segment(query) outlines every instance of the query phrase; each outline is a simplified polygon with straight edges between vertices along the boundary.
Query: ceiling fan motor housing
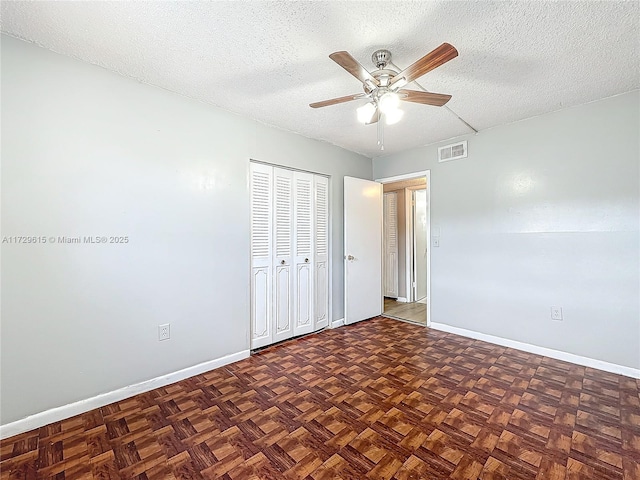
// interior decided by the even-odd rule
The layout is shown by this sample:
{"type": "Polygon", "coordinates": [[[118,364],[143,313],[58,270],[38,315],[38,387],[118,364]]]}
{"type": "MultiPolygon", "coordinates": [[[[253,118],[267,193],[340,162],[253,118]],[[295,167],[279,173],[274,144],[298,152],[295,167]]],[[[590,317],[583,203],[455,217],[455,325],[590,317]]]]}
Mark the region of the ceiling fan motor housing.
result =
{"type": "Polygon", "coordinates": [[[379,69],[384,69],[389,62],[391,62],[391,52],[385,49],[381,49],[376,51],[372,54],[372,60],[374,64],[379,69]]]}

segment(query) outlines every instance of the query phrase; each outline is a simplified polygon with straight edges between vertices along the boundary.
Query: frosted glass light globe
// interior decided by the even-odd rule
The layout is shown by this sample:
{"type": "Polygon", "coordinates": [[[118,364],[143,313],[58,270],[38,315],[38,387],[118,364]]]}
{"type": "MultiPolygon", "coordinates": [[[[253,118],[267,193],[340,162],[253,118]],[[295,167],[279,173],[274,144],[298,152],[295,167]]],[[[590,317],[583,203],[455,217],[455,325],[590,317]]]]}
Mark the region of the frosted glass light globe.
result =
{"type": "Polygon", "coordinates": [[[382,113],[388,113],[389,111],[398,109],[400,102],[399,96],[395,93],[388,92],[380,97],[379,102],[379,107],[382,113]]]}
{"type": "Polygon", "coordinates": [[[357,115],[358,121],[365,124],[371,121],[376,110],[375,104],[371,102],[362,106],[357,109],[357,115]]]}

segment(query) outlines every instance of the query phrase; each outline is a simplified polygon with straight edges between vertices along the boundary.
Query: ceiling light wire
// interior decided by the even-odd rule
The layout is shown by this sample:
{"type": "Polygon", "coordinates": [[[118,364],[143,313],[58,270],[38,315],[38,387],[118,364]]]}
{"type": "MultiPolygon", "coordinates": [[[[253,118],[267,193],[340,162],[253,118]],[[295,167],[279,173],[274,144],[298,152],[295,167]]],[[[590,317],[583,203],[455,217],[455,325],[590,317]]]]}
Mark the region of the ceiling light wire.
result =
{"type": "MultiPolygon", "coordinates": [[[[450,108],[446,105],[444,105],[444,109],[445,108],[454,115],[464,124],[469,128],[475,133],[479,133],[477,129],[472,126],[455,112],[450,108]]],[[[415,79],[412,83],[413,83],[421,90],[426,93],[433,93],[431,92],[430,92],[419,84],[415,79]]],[[[392,66],[396,69],[400,71],[402,70],[396,65],[392,62],[387,63],[392,66]]]]}

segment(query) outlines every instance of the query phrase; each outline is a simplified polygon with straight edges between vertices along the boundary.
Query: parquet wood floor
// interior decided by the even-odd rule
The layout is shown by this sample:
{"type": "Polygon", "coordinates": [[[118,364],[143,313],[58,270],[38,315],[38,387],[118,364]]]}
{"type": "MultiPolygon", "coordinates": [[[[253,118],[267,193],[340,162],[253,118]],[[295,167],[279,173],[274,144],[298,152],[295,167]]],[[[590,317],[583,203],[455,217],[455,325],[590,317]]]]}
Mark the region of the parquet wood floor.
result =
{"type": "Polygon", "coordinates": [[[388,319],[380,318],[316,334],[264,350],[248,359],[0,442],[1,479],[10,479],[303,479],[307,480],[352,479],[615,480],[640,480],[640,381],[388,319]]]}

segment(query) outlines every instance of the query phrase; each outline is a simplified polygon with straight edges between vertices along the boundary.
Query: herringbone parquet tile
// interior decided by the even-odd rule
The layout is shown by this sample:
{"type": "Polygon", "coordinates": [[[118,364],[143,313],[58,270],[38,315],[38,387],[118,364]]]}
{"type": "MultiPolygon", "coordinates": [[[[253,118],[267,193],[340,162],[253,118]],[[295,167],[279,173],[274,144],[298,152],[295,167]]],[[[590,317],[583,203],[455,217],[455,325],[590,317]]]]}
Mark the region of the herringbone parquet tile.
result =
{"type": "Polygon", "coordinates": [[[0,442],[1,479],[288,479],[293,480],[366,479],[599,480],[640,480],[640,381],[383,318],[378,318],[355,325],[324,332],[267,349],[248,359],[0,442]]]}

